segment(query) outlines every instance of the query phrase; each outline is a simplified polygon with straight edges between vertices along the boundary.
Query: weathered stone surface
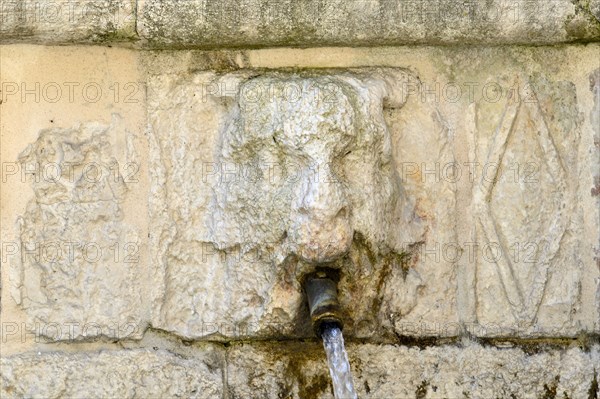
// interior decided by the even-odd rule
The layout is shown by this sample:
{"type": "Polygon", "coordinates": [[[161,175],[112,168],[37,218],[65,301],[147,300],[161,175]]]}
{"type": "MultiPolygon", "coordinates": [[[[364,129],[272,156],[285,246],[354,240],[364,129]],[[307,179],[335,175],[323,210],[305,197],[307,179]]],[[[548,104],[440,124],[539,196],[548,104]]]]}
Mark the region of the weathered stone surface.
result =
{"type": "MultiPolygon", "coordinates": [[[[377,278],[376,268],[365,273],[346,268],[346,274],[365,283],[361,288],[349,284],[342,264],[341,299],[349,311],[347,335],[380,338],[389,334],[455,336],[465,329],[478,336],[575,336],[582,332],[599,332],[598,272],[593,253],[582,248],[596,248],[598,232],[597,203],[593,193],[595,157],[585,149],[594,144],[594,93],[590,89],[590,71],[597,69],[597,45],[568,49],[480,49],[457,51],[359,51],[346,56],[332,50],[339,64],[352,64],[363,57],[381,65],[411,66],[412,71],[400,67],[391,81],[403,101],[383,104],[384,121],[390,133],[394,163],[406,196],[413,201],[426,233],[410,250],[410,268],[392,267],[376,290],[367,287],[377,278]],[[546,66],[545,61],[550,58],[579,63],[585,71],[546,66]]],[[[165,143],[156,156],[164,157],[154,170],[180,169],[173,191],[183,194],[158,202],[186,210],[184,198],[196,198],[195,217],[186,219],[197,236],[210,229],[197,223],[211,213],[215,234],[184,250],[205,255],[214,272],[229,257],[236,270],[234,281],[253,281],[236,295],[225,281],[231,300],[242,292],[259,294],[242,302],[250,305],[233,317],[230,307],[219,309],[221,297],[205,297],[199,306],[186,305],[189,297],[167,297],[171,305],[161,307],[164,318],[172,307],[189,315],[153,320],[162,328],[177,320],[179,331],[196,336],[216,332],[220,320],[229,331],[225,335],[266,334],[265,325],[275,327],[274,335],[303,334],[308,330],[299,325],[306,319],[301,290],[293,278],[291,287],[276,283],[260,292],[256,290],[265,270],[275,273],[281,258],[273,258],[273,248],[260,253],[272,261],[259,266],[253,257],[239,260],[223,249],[227,239],[237,243],[273,242],[289,231],[281,217],[294,217],[292,212],[279,213],[268,189],[243,178],[245,173],[256,171],[256,166],[277,164],[264,156],[251,161],[252,145],[243,147],[248,151],[224,153],[230,141],[218,142],[232,131],[226,121],[246,122],[254,132],[271,103],[230,118],[225,112],[239,102],[238,90],[247,81],[264,82],[268,73],[253,69],[222,75],[187,71],[209,65],[207,53],[187,53],[185,57],[169,55],[150,61],[153,133],[165,143]],[[198,312],[210,320],[191,329],[185,319],[197,309],[210,309],[212,313],[198,312]],[[164,75],[153,65],[174,63],[176,74],[164,75]],[[214,179],[232,179],[224,192],[214,179]],[[253,326],[233,332],[244,317],[253,326]],[[205,183],[212,191],[206,198],[199,187],[205,183]],[[265,317],[268,302],[278,313],[265,317]],[[241,238],[245,225],[253,233],[241,238]],[[244,203],[233,211],[227,209],[236,202],[244,203]],[[175,162],[182,159],[198,158],[192,163],[175,162]],[[212,104],[221,93],[227,100],[212,104]],[[201,125],[180,121],[203,120],[201,125]]],[[[284,68],[291,65],[323,69],[332,62],[311,51],[298,56],[292,49],[215,55],[226,64],[219,69],[246,67],[284,68]]],[[[195,280],[196,266],[190,266],[177,289],[228,280],[232,274],[195,280]]],[[[382,71],[364,70],[320,71],[321,76],[341,74],[376,77],[382,71]]],[[[355,255],[366,249],[355,239],[349,253],[353,264],[360,264],[355,255]]],[[[174,178],[160,177],[157,188],[174,178]]],[[[264,140],[256,148],[278,145],[264,140]]],[[[307,120],[316,112],[305,106],[307,120]]],[[[241,255],[247,251],[242,245],[233,252],[241,255]]],[[[168,259],[158,270],[172,268],[168,259]]],[[[193,292],[210,292],[208,285],[193,292]]],[[[161,223],[170,227],[170,214],[161,223]]],[[[274,281],[265,276],[264,288],[274,281]]],[[[285,196],[276,196],[278,202],[285,204],[285,196]]],[[[365,171],[348,174],[354,178],[365,171]]],[[[290,234],[283,241],[298,238],[290,234]]]]}
{"type": "Polygon", "coordinates": [[[123,49],[81,48],[48,48],[37,46],[2,46],[2,94],[0,114],[2,125],[1,159],[2,163],[2,283],[2,325],[10,328],[8,352],[43,336],[53,340],[80,340],[104,337],[129,339],[141,337],[148,323],[149,307],[147,296],[146,240],[147,165],[143,135],[145,103],[134,53],[123,49]],[[26,330],[31,334],[27,340],[19,339],[26,330]],[[99,59],[104,59],[102,68],[95,67],[99,59]],[[38,62],[47,66],[39,69],[38,62]]]}
{"type": "Polygon", "coordinates": [[[597,149],[597,44],[582,46],[519,48],[434,49],[428,48],[328,50],[305,50],[281,49],[234,52],[149,52],[141,58],[148,72],[150,168],[140,134],[146,103],[129,104],[131,97],[115,99],[115,67],[128,77],[120,87],[143,78],[122,65],[136,65],[131,51],[79,48],[71,53],[64,49],[3,46],[2,158],[6,183],[2,198],[3,244],[39,243],[48,245],[59,239],[98,243],[106,252],[102,262],[60,261],[39,262],[27,251],[9,252],[3,271],[3,322],[25,323],[39,334],[66,340],[98,337],[139,338],[147,324],[188,338],[219,339],[311,336],[300,279],[319,262],[340,270],[340,300],[347,311],[346,336],[391,341],[397,335],[458,336],[466,329],[477,336],[562,337],[600,331],[598,245],[597,149]],[[109,171],[115,157],[121,168],[89,186],[78,170],[73,184],[70,176],[36,181],[32,173],[19,171],[35,165],[49,177],[57,165],[69,173],[76,151],[109,171]],[[53,103],[46,82],[68,82],[71,74],[81,85],[98,82],[105,96],[99,101],[70,102],[67,91],[53,103]],[[113,238],[120,243],[120,262],[129,254],[126,243],[140,244],[138,264],[114,262],[113,238]],[[106,59],[106,77],[95,68],[80,70],[70,64],[99,57],[106,59]],[[35,74],[34,59],[56,64],[64,56],[70,65],[45,71],[47,79],[35,74]],[[126,184],[126,164],[132,160],[140,165],[140,183],[126,184]],[[504,172],[495,180],[492,173],[499,164],[504,172]],[[149,169],[152,189],[143,186],[149,169]],[[94,215],[93,209],[107,209],[119,210],[94,215]],[[454,175],[453,165],[459,165],[463,175],[454,175]],[[499,259],[490,249],[502,248],[499,259]],[[380,66],[356,68],[360,63],[380,66]]]}
{"type": "Polygon", "coordinates": [[[489,165],[498,165],[497,169],[475,185],[473,196],[478,241],[485,244],[490,243],[488,253],[483,252],[478,262],[478,278],[485,282],[485,287],[478,287],[478,319],[483,323],[493,323],[503,327],[513,325],[527,330],[534,324],[543,330],[566,333],[568,319],[559,317],[576,311],[579,293],[577,287],[581,274],[580,241],[576,238],[581,232],[581,214],[576,205],[577,167],[577,154],[569,149],[578,148],[580,119],[576,107],[575,86],[568,82],[541,82],[533,82],[520,93],[515,92],[520,98],[508,99],[502,118],[490,138],[482,121],[475,122],[479,127],[475,159],[489,165]],[[519,177],[508,176],[508,170],[519,168],[519,177]]]}
{"type": "Polygon", "coordinates": [[[554,0],[550,1],[508,1],[504,0],[459,2],[448,0],[416,1],[361,0],[349,2],[344,0],[330,1],[317,0],[313,1],[224,1],[216,2],[197,0],[184,2],[147,0],[140,3],[138,25],[139,34],[150,46],[211,48],[226,47],[300,46],[340,45],[355,46],[414,44],[487,43],[553,43],[577,40],[598,40],[600,33],[600,22],[595,6],[583,1],[554,0]]]}
{"type": "MultiPolygon", "coordinates": [[[[303,276],[323,265],[339,271],[339,298],[347,312],[347,331],[350,335],[379,337],[393,333],[394,321],[407,315],[420,301],[423,309],[445,321],[456,323],[451,262],[440,262],[430,269],[414,248],[437,235],[450,238],[452,191],[449,185],[416,183],[404,186],[396,159],[413,159],[405,155],[426,140],[428,155],[422,150],[413,152],[438,162],[452,160],[445,146],[445,129],[435,113],[435,104],[412,101],[404,111],[406,85],[419,85],[414,76],[403,70],[314,71],[300,73],[287,71],[261,73],[250,71],[221,75],[209,72],[190,75],[160,75],[152,78],[149,94],[154,180],[151,233],[157,270],[164,275],[164,290],[157,299],[154,325],[192,338],[220,334],[225,337],[306,334],[308,317],[301,284],[303,276]],[[414,205],[427,195],[427,208],[414,205]],[[427,224],[434,225],[425,237],[427,224]]],[[[457,334],[454,327],[440,335],[457,334]]]]}
{"type": "MultiPolygon", "coordinates": [[[[92,47],[1,46],[1,55],[1,288],[0,328],[2,397],[332,397],[323,349],[311,337],[301,279],[318,264],[337,270],[350,360],[360,397],[555,397],[586,398],[598,396],[600,312],[599,222],[600,46],[589,44],[560,46],[337,48],[148,52],[92,47]],[[467,342],[466,333],[483,338],[484,347],[467,342]],[[193,340],[226,340],[222,346],[193,340]]],[[[597,1],[584,6],[597,11],[597,1]]]]}
{"type": "Polygon", "coordinates": [[[140,46],[167,48],[218,48],[292,46],[369,46],[419,44],[462,44],[469,43],[506,44],[544,44],[586,41],[597,41],[600,37],[600,6],[597,0],[578,0],[526,1],[506,0],[457,2],[452,0],[438,0],[426,2],[407,0],[357,0],[349,2],[343,0],[275,1],[263,0],[225,1],[189,0],[183,1],[139,0],[72,1],[62,0],[4,0],[0,12],[0,40],[4,43],[16,42],[53,44],[76,43],[136,43],[140,46]]]}
{"type": "Polygon", "coordinates": [[[185,357],[163,350],[149,350],[139,349],[73,353],[48,352],[38,353],[28,353],[0,359],[1,381],[1,397],[6,398],[108,398],[148,398],[152,397],[169,398],[181,397],[192,398],[215,398],[222,397],[223,387],[223,359],[218,352],[206,350],[198,357],[185,357]]]}
{"type": "MultiPolygon", "coordinates": [[[[508,59],[475,57],[466,66],[459,62],[449,67],[458,82],[478,82],[482,97],[442,107],[447,110],[460,108],[464,110],[454,122],[461,140],[456,143],[462,165],[471,165],[477,174],[462,186],[471,191],[462,204],[464,210],[457,213],[458,227],[466,253],[462,258],[464,269],[459,267],[458,280],[467,283],[459,290],[470,297],[470,304],[463,302],[460,307],[464,320],[475,323],[472,330],[476,335],[499,336],[574,336],[583,331],[597,333],[600,327],[598,315],[598,269],[588,248],[595,248],[598,235],[598,222],[591,222],[598,213],[590,187],[595,173],[590,168],[593,156],[589,151],[594,135],[593,119],[594,97],[589,85],[589,73],[597,67],[597,61],[588,64],[580,57],[581,65],[587,65],[581,71],[565,73],[561,68],[547,69],[535,53],[515,54],[508,59]],[[494,78],[492,71],[499,69],[504,72],[494,78]],[[465,142],[468,149],[458,149],[465,142]],[[529,60],[528,67],[520,63],[529,60]]],[[[560,51],[552,54],[556,56],[563,60],[560,51]]]]}
{"type": "MultiPolygon", "coordinates": [[[[528,353],[519,348],[492,348],[475,345],[427,347],[423,349],[382,345],[357,345],[349,344],[347,348],[358,396],[368,398],[483,398],[504,397],[541,398],[546,397],[591,398],[598,392],[597,377],[600,361],[599,347],[595,346],[588,352],[578,348],[528,353]]],[[[228,382],[227,389],[232,398],[272,398],[280,397],[303,398],[333,398],[327,367],[322,348],[304,343],[300,349],[296,343],[277,347],[269,345],[241,345],[232,347],[228,355],[228,382]]]]}
{"type": "Polygon", "coordinates": [[[97,1],[75,0],[3,0],[0,9],[0,43],[21,42],[50,44],[130,41],[136,37],[136,0],[109,0],[97,1]]]}
{"type": "MultiPolygon", "coordinates": [[[[596,216],[596,220],[600,219],[600,66],[589,74],[590,89],[594,98],[594,105],[589,114],[589,121],[594,133],[592,139],[594,151],[590,153],[589,166],[592,176],[592,187],[590,190],[591,196],[595,197],[596,213],[593,215],[596,216]]],[[[600,265],[600,240],[593,244],[593,259],[597,265],[600,265]]],[[[600,283],[597,296],[597,301],[600,314],[600,283]]],[[[600,2],[599,7],[600,10],[600,2]]]]}
{"type": "Polygon", "coordinates": [[[135,228],[127,223],[123,214],[123,205],[134,180],[122,175],[119,164],[113,153],[108,132],[112,127],[91,123],[71,129],[48,129],[41,132],[36,142],[28,146],[19,157],[20,168],[43,177],[30,179],[35,197],[28,202],[26,211],[19,220],[20,232],[21,264],[12,266],[19,270],[12,282],[19,289],[14,298],[28,313],[30,325],[44,335],[63,340],[79,339],[102,335],[124,338],[141,337],[146,322],[143,318],[142,280],[138,278],[140,238],[135,228]],[[78,323],[75,329],[66,328],[70,322],[78,323]]]}

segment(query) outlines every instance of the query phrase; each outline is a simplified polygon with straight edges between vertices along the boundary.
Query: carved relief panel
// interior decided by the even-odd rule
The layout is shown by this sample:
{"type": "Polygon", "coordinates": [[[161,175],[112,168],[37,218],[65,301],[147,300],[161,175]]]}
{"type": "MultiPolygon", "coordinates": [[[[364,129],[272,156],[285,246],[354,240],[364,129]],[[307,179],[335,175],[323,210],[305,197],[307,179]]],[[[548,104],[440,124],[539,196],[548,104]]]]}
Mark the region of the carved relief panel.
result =
{"type": "MultiPolygon", "coordinates": [[[[480,246],[476,263],[476,315],[482,335],[500,336],[519,335],[543,336],[564,334],[579,329],[580,285],[583,263],[579,254],[582,249],[577,237],[582,233],[582,221],[577,199],[578,183],[578,162],[575,149],[579,146],[581,118],[577,110],[574,84],[566,82],[551,82],[543,78],[533,80],[521,80],[514,84],[516,89],[503,105],[495,130],[489,134],[474,127],[476,159],[489,169],[473,186],[473,202],[474,230],[480,246]]],[[[474,121],[481,121],[484,113],[470,115],[474,121]]]]}
{"type": "Polygon", "coordinates": [[[438,215],[419,210],[417,200],[427,195],[421,188],[403,180],[397,157],[403,155],[401,133],[411,138],[418,127],[422,138],[436,143],[440,125],[429,105],[409,103],[409,108],[418,108],[415,117],[422,118],[420,127],[398,116],[406,105],[406,84],[419,84],[406,70],[392,70],[241,72],[229,74],[200,73],[194,76],[157,76],[151,85],[150,105],[152,170],[156,170],[154,194],[151,200],[153,260],[158,273],[164,273],[162,294],[157,295],[153,324],[188,337],[264,335],[310,335],[301,283],[304,275],[322,266],[339,271],[339,298],[348,313],[347,334],[360,336],[385,335],[404,328],[395,324],[413,311],[429,283],[436,293],[432,271],[420,270],[422,263],[415,249],[426,240],[428,219],[438,215]]]}

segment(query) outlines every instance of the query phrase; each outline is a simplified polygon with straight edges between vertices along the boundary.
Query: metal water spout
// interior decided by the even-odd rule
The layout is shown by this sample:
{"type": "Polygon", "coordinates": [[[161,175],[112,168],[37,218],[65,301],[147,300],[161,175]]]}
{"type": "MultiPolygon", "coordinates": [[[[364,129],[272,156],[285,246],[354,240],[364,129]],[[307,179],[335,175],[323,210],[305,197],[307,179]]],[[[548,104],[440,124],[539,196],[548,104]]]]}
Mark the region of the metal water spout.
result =
{"type": "Polygon", "coordinates": [[[335,282],[324,272],[316,272],[305,279],[305,287],[313,330],[320,339],[326,326],[336,325],[341,331],[343,328],[343,322],[341,314],[341,308],[337,296],[337,287],[335,282]]]}
{"type": "Polygon", "coordinates": [[[317,272],[306,278],[304,286],[307,296],[313,329],[318,337],[322,339],[332,380],[334,395],[336,399],[357,399],[347,354],[342,333],[343,323],[341,308],[337,296],[337,289],[335,281],[328,276],[326,272],[317,272]]]}

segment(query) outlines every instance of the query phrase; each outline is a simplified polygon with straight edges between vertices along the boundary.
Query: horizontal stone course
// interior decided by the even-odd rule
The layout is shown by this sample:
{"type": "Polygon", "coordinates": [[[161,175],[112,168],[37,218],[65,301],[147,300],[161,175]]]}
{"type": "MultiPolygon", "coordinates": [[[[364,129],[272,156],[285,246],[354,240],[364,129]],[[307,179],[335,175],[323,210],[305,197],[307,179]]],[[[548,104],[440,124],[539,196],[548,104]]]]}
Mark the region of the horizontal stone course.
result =
{"type": "MultiPolygon", "coordinates": [[[[359,398],[540,398],[544,397],[571,398],[592,398],[597,387],[597,372],[600,367],[598,345],[587,353],[577,348],[528,354],[522,348],[510,348],[500,349],[476,345],[427,347],[423,349],[416,347],[350,344],[347,349],[357,391],[359,398]]],[[[286,397],[297,398],[333,398],[328,372],[321,347],[316,346],[311,349],[296,344],[285,347],[273,348],[269,345],[239,346],[232,348],[228,355],[228,386],[231,397],[238,398],[286,397]]]]}
{"type": "Polygon", "coordinates": [[[290,46],[369,46],[419,44],[544,44],[597,41],[600,36],[600,1],[539,0],[531,1],[506,0],[457,2],[450,0],[421,1],[407,0],[312,0],[308,1],[230,0],[216,2],[204,0],[169,1],[153,0],[108,0],[104,1],[28,0],[23,2],[4,1],[0,10],[0,42],[44,43],[48,44],[91,43],[135,43],[141,47],[164,48],[224,48],[290,46]]]}
{"type": "Polygon", "coordinates": [[[154,350],[137,349],[127,350],[70,353],[52,352],[27,353],[1,359],[1,377],[0,397],[5,398],[103,398],[160,398],[175,397],[198,398],[219,398],[223,389],[222,370],[204,351],[200,358],[185,358],[165,350],[154,350]]]}
{"type": "MultiPolygon", "coordinates": [[[[0,392],[3,398],[132,398],[137,397],[168,398],[175,397],[208,398],[333,398],[324,352],[320,344],[309,342],[274,342],[235,344],[223,350],[216,347],[207,350],[206,346],[187,348],[185,357],[163,349],[148,350],[138,349],[72,353],[48,352],[30,352],[1,359],[2,384],[0,392]]],[[[540,398],[544,397],[593,398],[598,391],[597,375],[600,368],[600,347],[596,345],[586,349],[578,347],[550,350],[541,346],[501,348],[486,347],[466,342],[457,346],[447,345],[420,348],[414,347],[349,343],[347,349],[359,398],[486,398],[499,397],[540,398]]]]}
{"type": "Polygon", "coordinates": [[[8,0],[1,3],[0,10],[0,43],[10,43],[14,42],[25,43],[56,44],[91,43],[108,43],[135,40],[137,36],[135,30],[136,16],[135,18],[136,4],[135,0],[104,0],[100,1],[80,0],[28,0],[18,1],[8,0]]]}

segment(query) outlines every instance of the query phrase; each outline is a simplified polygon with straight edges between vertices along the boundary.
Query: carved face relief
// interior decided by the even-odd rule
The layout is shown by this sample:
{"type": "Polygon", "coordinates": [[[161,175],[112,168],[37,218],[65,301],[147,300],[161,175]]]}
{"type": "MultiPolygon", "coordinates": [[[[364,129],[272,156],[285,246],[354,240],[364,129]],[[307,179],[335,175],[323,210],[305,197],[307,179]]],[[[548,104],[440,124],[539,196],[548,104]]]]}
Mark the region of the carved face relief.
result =
{"type": "Polygon", "coordinates": [[[209,240],[222,249],[238,245],[247,249],[267,244],[277,248],[281,260],[292,254],[305,265],[331,263],[333,267],[341,267],[334,263],[349,251],[357,232],[376,250],[400,252],[409,240],[404,235],[414,221],[413,210],[404,197],[392,158],[390,135],[383,117],[383,102],[390,92],[382,81],[363,81],[351,76],[287,76],[275,75],[250,79],[240,85],[238,101],[229,124],[223,131],[220,158],[222,162],[221,169],[232,171],[233,179],[223,173],[217,186],[208,222],[210,234],[209,240]]]}

